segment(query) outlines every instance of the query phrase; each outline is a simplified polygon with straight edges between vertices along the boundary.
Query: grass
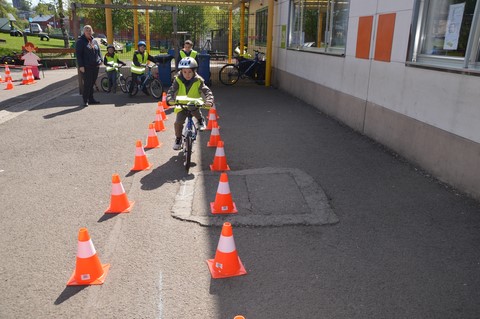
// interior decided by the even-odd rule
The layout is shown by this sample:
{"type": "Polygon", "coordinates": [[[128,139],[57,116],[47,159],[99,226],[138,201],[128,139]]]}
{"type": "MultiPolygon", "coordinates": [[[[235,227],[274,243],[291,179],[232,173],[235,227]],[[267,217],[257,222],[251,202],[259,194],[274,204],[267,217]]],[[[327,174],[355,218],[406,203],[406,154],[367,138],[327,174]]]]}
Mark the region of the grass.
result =
{"type": "MultiPolygon", "coordinates": [[[[12,52],[20,53],[24,44],[24,37],[13,37],[6,33],[0,33],[0,39],[6,40],[6,43],[0,44],[0,56],[7,55],[12,55],[12,52]]],[[[39,37],[35,36],[28,36],[27,39],[28,41],[33,43],[35,46],[43,48],[64,48],[64,39],[56,39],[52,38],[48,41],[41,41],[39,37]]],[[[118,52],[120,60],[124,61],[128,61],[132,60],[134,49],[127,53],[124,45],[124,49],[123,53],[118,52]]],[[[162,52],[158,49],[150,49],[150,55],[154,56],[160,54],[166,54],[166,52],[162,52]]],[[[106,46],[100,45],[102,52],[102,58],[106,52],[106,46]]],[[[70,40],[70,44],[72,44],[74,40],[70,40]]]]}

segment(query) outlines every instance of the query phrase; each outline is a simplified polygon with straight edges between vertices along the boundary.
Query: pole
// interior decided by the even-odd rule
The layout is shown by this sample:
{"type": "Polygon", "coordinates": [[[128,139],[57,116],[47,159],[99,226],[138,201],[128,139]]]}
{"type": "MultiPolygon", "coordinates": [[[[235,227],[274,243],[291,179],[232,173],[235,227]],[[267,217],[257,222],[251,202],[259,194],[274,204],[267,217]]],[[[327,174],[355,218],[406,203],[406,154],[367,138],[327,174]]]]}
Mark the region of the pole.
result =
{"type": "MultiPolygon", "coordinates": [[[[109,44],[113,44],[113,34],[112,15],[112,9],[110,8],[105,8],[106,29],[107,37],[107,41],[109,44]]],[[[111,4],[111,0],[105,0],[105,3],[106,5],[111,4]]]]}
{"type": "Polygon", "coordinates": [[[265,86],[268,86],[267,87],[271,85],[271,70],[272,52],[273,30],[274,7],[274,0],[269,0],[268,5],[268,10],[267,33],[267,46],[266,59],[265,82],[265,86]]]}
{"type": "Polygon", "coordinates": [[[232,24],[233,26],[232,8],[230,8],[229,11],[229,26],[228,45],[228,63],[231,63],[232,53],[232,49],[233,33],[233,29],[232,24]]]}
{"type": "Polygon", "coordinates": [[[240,55],[243,55],[244,51],[244,45],[245,47],[244,41],[245,23],[245,3],[243,2],[241,3],[240,18],[240,55]]]}
{"type": "Polygon", "coordinates": [[[146,38],[146,42],[147,46],[146,48],[147,52],[150,52],[150,34],[149,25],[150,27],[149,18],[149,11],[147,8],[145,11],[145,21],[146,27],[145,25],[146,38]]]}
{"type": "MultiPolygon", "coordinates": [[[[134,48],[137,48],[137,45],[139,41],[139,37],[138,18],[138,13],[137,9],[134,9],[133,15],[134,19],[134,48]]],[[[137,5],[137,0],[135,0],[133,1],[134,5],[137,5]]]]}

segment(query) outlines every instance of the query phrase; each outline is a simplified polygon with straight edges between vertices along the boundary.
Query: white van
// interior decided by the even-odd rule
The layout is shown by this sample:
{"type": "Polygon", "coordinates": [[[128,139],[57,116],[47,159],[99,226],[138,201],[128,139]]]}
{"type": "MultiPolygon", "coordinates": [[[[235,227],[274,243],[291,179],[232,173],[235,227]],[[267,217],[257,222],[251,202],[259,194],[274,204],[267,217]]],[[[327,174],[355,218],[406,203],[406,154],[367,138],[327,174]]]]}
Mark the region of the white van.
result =
{"type": "Polygon", "coordinates": [[[43,32],[42,28],[41,27],[38,23],[31,23],[30,26],[31,32],[34,33],[38,33],[43,32]]]}

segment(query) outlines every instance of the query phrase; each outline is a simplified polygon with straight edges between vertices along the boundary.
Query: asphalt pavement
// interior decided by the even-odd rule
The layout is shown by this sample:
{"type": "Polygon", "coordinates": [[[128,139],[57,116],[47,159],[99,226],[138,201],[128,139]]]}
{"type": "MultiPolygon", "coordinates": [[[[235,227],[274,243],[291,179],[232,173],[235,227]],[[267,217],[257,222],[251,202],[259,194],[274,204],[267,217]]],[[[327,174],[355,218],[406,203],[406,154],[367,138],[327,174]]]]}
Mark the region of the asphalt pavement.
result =
{"type": "Polygon", "coordinates": [[[157,133],[163,147],[145,151],[153,169],[132,173],[136,140],[145,143],[149,123],[154,120],[157,101],[141,94],[133,98],[99,92],[94,96],[103,103],[83,108],[77,87],[76,70],[50,70],[37,84],[0,92],[0,193],[2,223],[0,227],[0,318],[232,318],[239,313],[250,319],[289,318],[477,318],[480,311],[480,250],[480,206],[478,202],[442,183],[396,154],[282,91],[245,82],[232,87],[213,85],[221,137],[224,141],[231,193],[239,211],[237,216],[211,216],[208,209],[215,196],[219,174],[210,171],[216,148],[207,148],[210,132],[202,132],[197,141],[190,175],[183,170],[181,153],[172,150],[174,114],[167,109],[166,131],[157,133]],[[111,263],[111,268],[103,286],[65,287],[75,267],[78,229],[87,227],[102,263],[111,263]],[[224,279],[212,279],[205,260],[214,258],[221,230],[220,224],[232,220],[236,248],[248,275],[224,279]],[[128,197],[136,202],[131,214],[104,215],[110,201],[111,175],[118,172],[128,197]]]}

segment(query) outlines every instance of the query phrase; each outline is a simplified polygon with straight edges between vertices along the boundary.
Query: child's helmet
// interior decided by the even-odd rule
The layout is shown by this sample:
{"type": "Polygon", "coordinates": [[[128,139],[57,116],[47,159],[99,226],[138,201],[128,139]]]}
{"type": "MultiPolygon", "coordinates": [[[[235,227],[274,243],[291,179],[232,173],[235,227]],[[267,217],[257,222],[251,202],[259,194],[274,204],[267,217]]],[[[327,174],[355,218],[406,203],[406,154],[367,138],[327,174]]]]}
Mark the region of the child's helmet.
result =
{"type": "Polygon", "coordinates": [[[182,59],[181,59],[178,66],[179,69],[196,69],[198,66],[198,64],[194,58],[190,57],[186,57],[182,59]]]}
{"type": "Polygon", "coordinates": [[[144,41],[139,41],[138,43],[138,47],[143,46],[147,47],[146,46],[146,42],[144,41]]]}
{"type": "Polygon", "coordinates": [[[107,51],[109,48],[113,48],[115,51],[115,47],[111,44],[107,45],[107,51]]]}

